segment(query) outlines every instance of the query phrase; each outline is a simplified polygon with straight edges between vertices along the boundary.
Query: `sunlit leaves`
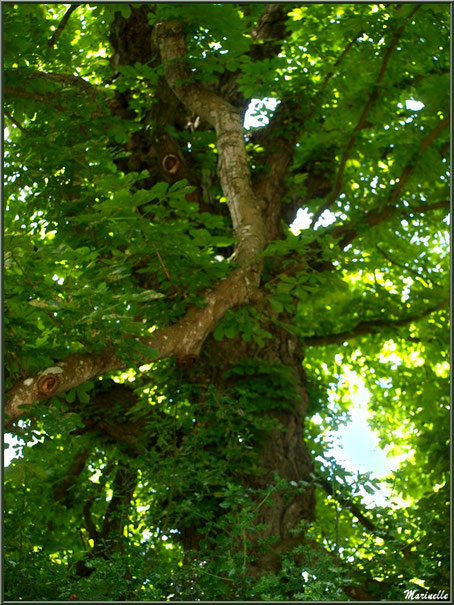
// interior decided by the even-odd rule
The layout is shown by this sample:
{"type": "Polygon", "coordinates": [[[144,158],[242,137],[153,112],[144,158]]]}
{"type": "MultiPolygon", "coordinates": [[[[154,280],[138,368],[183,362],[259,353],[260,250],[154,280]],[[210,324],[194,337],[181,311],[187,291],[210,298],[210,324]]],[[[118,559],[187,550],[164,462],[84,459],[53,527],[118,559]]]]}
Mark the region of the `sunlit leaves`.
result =
{"type": "MultiPolygon", "coordinates": [[[[366,570],[393,600],[403,595],[386,588],[388,581],[446,582],[449,376],[448,279],[449,128],[435,132],[448,114],[448,7],[437,5],[411,5],[322,3],[287,6],[286,28],[274,50],[252,32],[268,4],[148,4],[141,14],[136,5],[102,3],[78,6],[53,45],[48,43],[70,5],[5,5],[5,230],[6,380],[8,388],[74,353],[97,354],[111,347],[126,365],[119,373],[82,385],[35,408],[21,427],[25,456],[12,463],[5,472],[9,591],[25,599],[256,599],[345,600],[342,588],[366,570]],[[283,236],[266,246],[260,292],[244,306],[228,310],[209,337],[210,355],[188,364],[186,359],[154,361],[155,351],[140,340],[205,306],[207,294],[235,268],[235,237],[218,177],[218,142],[210,126],[187,114],[168,90],[169,104],[158,101],[165,84],[158,56],[144,44],[147,60],[122,63],[135,49],[135,27],[175,19],[183,22],[193,80],[227,96],[244,111],[250,97],[262,122],[246,133],[253,186],[276,167],[264,164],[275,151],[267,137],[296,142],[282,185],[286,212],[277,217],[283,236]],[[305,435],[317,465],[317,521],[291,530],[309,535],[337,559],[301,545],[283,557],[279,571],[257,579],[244,572],[258,550],[272,547],[276,540],[258,519],[269,504],[305,495],[306,483],[270,476],[265,489],[254,487],[260,476],[260,443],[280,425],[276,417],[306,402],[305,435]],[[335,432],[347,422],[358,385],[368,390],[369,422],[398,467],[387,484],[394,504],[365,511],[373,526],[359,522],[345,501],[359,506],[380,487],[375,479],[348,471],[328,454],[335,432]],[[116,499],[115,472],[129,466],[138,478],[117,550],[109,560],[90,552],[116,499]],[[153,144],[170,142],[184,158],[184,179],[165,172],[153,144]],[[280,345],[283,360],[304,358],[303,390],[297,391],[290,366],[267,361],[280,345]],[[222,346],[253,351],[255,357],[236,363],[214,357],[222,346]],[[313,229],[310,218],[329,198],[337,181],[340,190],[313,229]],[[299,208],[307,220],[295,236],[288,226],[299,208]],[[285,123],[275,125],[271,114],[276,104],[288,113],[285,123]],[[83,559],[89,572],[75,581],[75,564],[83,559]],[[356,235],[343,249],[338,242],[350,228],[356,235]],[[195,526],[198,544],[181,545],[195,526]],[[386,220],[371,220],[385,210],[386,220]],[[269,106],[266,119],[259,105],[269,106]]],[[[278,202],[272,198],[259,201],[262,208],[278,202]]],[[[282,444],[293,437],[286,429],[282,444]]]]}

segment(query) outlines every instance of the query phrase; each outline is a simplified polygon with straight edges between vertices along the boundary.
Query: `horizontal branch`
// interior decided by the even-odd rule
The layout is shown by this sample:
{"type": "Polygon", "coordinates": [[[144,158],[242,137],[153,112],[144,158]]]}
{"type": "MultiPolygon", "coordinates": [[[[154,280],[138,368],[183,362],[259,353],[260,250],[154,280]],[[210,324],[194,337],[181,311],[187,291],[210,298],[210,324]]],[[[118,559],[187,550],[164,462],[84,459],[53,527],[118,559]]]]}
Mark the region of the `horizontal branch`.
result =
{"type": "Polygon", "coordinates": [[[304,342],[306,346],[325,346],[333,344],[339,344],[357,337],[379,332],[381,330],[403,326],[418,321],[431,314],[439,310],[448,304],[449,299],[445,299],[437,305],[426,310],[421,313],[405,317],[395,320],[388,320],[378,319],[360,322],[356,326],[350,330],[326,335],[316,335],[304,338],[304,342]]]}
{"type": "MultiPolygon", "coordinates": [[[[219,282],[213,289],[205,292],[204,307],[196,306],[191,307],[183,318],[176,324],[157,330],[150,336],[136,339],[139,343],[149,348],[151,353],[139,354],[131,365],[139,365],[168,357],[175,357],[183,362],[196,360],[204,342],[228,309],[247,302],[252,299],[256,291],[249,282],[250,266],[236,268],[226,279],[219,282]]],[[[99,353],[83,354],[75,354],[45,369],[34,376],[22,380],[7,393],[5,411],[9,418],[5,426],[10,429],[13,422],[21,417],[29,407],[65,392],[102,375],[129,367],[116,353],[115,348],[111,347],[99,353]]]]}

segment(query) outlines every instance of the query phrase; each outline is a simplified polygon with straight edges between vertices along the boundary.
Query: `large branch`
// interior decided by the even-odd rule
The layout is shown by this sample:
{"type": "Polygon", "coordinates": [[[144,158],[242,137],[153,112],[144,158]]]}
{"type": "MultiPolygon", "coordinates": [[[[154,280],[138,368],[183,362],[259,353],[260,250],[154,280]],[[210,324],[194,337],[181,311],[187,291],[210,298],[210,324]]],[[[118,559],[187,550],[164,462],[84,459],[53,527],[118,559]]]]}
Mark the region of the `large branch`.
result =
{"type": "MultiPolygon", "coordinates": [[[[236,250],[237,266],[227,278],[205,293],[203,307],[193,306],[177,324],[158,330],[150,336],[139,339],[140,343],[151,349],[150,353],[138,355],[137,364],[173,356],[183,361],[196,359],[204,341],[228,309],[247,302],[255,295],[259,284],[262,263],[259,257],[267,242],[266,231],[257,199],[252,189],[244,144],[243,129],[238,113],[224,100],[195,82],[187,72],[182,58],[185,51],[185,44],[180,24],[175,23],[161,23],[155,27],[155,35],[165,62],[164,69],[168,82],[185,105],[215,127],[218,143],[220,181],[229,207],[235,234],[238,239],[236,250]]],[[[15,385],[7,395],[6,412],[10,418],[8,426],[22,415],[28,406],[60,394],[100,375],[125,368],[126,364],[116,353],[112,347],[96,354],[76,354],[15,385]]]]}
{"type": "MultiPolygon", "coordinates": [[[[236,261],[241,265],[259,255],[264,249],[266,242],[266,232],[258,201],[252,188],[245,147],[243,126],[238,112],[225,100],[195,81],[194,76],[188,69],[183,59],[186,51],[186,46],[181,24],[177,22],[161,22],[154,27],[153,36],[159,47],[164,64],[164,74],[172,90],[183,104],[190,110],[212,125],[216,130],[219,160],[218,169],[222,188],[228,204],[233,226],[234,234],[237,239],[236,250],[236,261]]],[[[259,274],[252,277],[258,286],[259,274]]]]}
{"type": "Polygon", "coordinates": [[[445,299],[437,305],[426,310],[418,314],[412,315],[395,320],[388,320],[378,319],[360,322],[351,329],[343,332],[324,335],[315,335],[304,339],[305,346],[326,346],[332,344],[339,344],[360,336],[376,333],[384,329],[394,328],[410,324],[423,318],[439,310],[448,304],[449,299],[445,299]]]}
{"type": "Polygon", "coordinates": [[[356,134],[365,127],[366,120],[379,95],[379,87],[383,79],[387,69],[391,55],[399,40],[405,28],[407,22],[415,13],[421,7],[418,4],[408,15],[400,27],[393,36],[384,55],[376,81],[369,96],[357,123],[353,130],[342,156],[332,191],[328,199],[315,213],[311,225],[311,229],[318,220],[323,212],[331,207],[341,191],[343,176],[346,164],[356,140],[356,134]]]}
{"type": "MultiPolygon", "coordinates": [[[[264,11],[250,33],[253,42],[246,54],[254,62],[273,57],[279,54],[283,43],[288,35],[285,26],[287,18],[287,12],[283,6],[279,4],[270,4],[265,6],[264,11]]],[[[238,80],[242,70],[238,69],[233,72],[226,70],[220,77],[218,90],[223,98],[229,101],[238,108],[243,119],[251,99],[244,97],[243,93],[239,91],[238,80]]]]}
{"type": "Polygon", "coordinates": [[[53,497],[56,502],[61,501],[69,508],[71,507],[71,499],[69,493],[70,488],[73,488],[77,480],[83,471],[89,458],[91,451],[90,447],[77,452],[74,457],[70,468],[65,470],[63,477],[53,488],[53,497]]]}
{"type": "MultiPolygon", "coordinates": [[[[139,365],[172,356],[183,362],[196,360],[204,341],[228,309],[247,302],[256,294],[255,284],[250,281],[251,265],[245,265],[234,270],[230,276],[220,282],[211,290],[205,293],[204,307],[193,306],[177,324],[156,331],[151,336],[138,339],[141,344],[150,348],[150,353],[140,354],[132,365],[139,365]]],[[[111,347],[99,353],[83,354],[75,354],[45,369],[33,377],[29,377],[16,384],[7,394],[5,410],[10,419],[6,423],[6,427],[11,428],[13,421],[21,417],[29,406],[61,394],[101,375],[126,368],[126,362],[117,356],[114,348],[111,347]]]]}
{"type": "MultiPolygon", "coordinates": [[[[307,120],[319,110],[323,96],[331,79],[337,72],[339,66],[348,54],[362,33],[361,29],[351,39],[339,55],[327,73],[317,93],[309,100],[307,105],[301,106],[301,95],[293,93],[282,99],[269,124],[253,133],[253,141],[269,150],[260,163],[269,170],[262,177],[255,192],[259,192],[258,186],[268,190],[267,196],[271,199],[278,199],[282,218],[286,224],[290,225],[295,219],[298,211],[302,205],[315,197],[323,197],[331,191],[331,179],[328,173],[321,174],[308,164],[299,167],[292,172],[296,174],[305,173],[307,190],[304,197],[299,196],[283,206],[280,202],[285,192],[283,180],[287,175],[287,169],[293,157],[296,141],[307,120]],[[287,128],[288,123],[292,123],[292,129],[287,128]]],[[[266,214],[267,226],[269,221],[266,214]]]]}
{"type": "MultiPolygon", "coordinates": [[[[302,107],[300,95],[293,93],[283,97],[268,125],[249,134],[249,139],[267,151],[259,157],[263,170],[254,183],[254,190],[261,203],[265,223],[270,239],[280,239],[283,235],[281,219],[282,215],[282,199],[285,192],[284,180],[293,157],[297,139],[307,117],[319,107],[319,101],[329,81],[362,32],[362,29],[349,42],[338,57],[327,74],[317,95],[312,99],[310,112],[307,106],[302,107]],[[292,129],[287,128],[289,123],[293,124],[292,129]]],[[[287,15],[282,5],[269,3],[251,33],[252,39],[263,43],[252,45],[248,54],[254,62],[278,54],[287,34],[286,29],[287,15]]],[[[228,83],[227,89],[231,89],[240,74],[239,70],[233,74],[226,71],[228,83]]],[[[286,204],[286,214],[294,211],[294,216],[301,204],[294,208],[286,204]]],[[[292,223],[295,216],[290,220],[285,222],[292,223]]],[[[318,181],[320,177],[314,177],[318,181]]]]}
{"type": "MultiPolygon", "coordinates": [[[[290,99],[282,99],[275,112],[269,124],[258,132],[253,140],[266,150],[260,157],[261,164],[264,170],[254,181],[254,190],[262,205],[267,229],[271,239],[281,239],[283,235],[281,220],[282,200],[285,190],[285,177],[293,156],[298,133],[298,129],[294,129],[283,136],[286,123],[295,116],[295,112],[299,105],[290,99]]],[[[299,127],[303,127],[303,118],[297,117],[299,127]]]]}
{"type": "MultiPolygon", "coordinates": [[[[287,174],[287,170],[293,158],[296,143],[306,120],[313,110],[319,107],[319,100],[331,77],[336,73],[336,69],[351,49],[360,34],[359,32],[346,46],[326,75],[320,90],[312,101],[312,110],[308,111],[307,107],[303,110],[301,106],[301,98],[293,93],[283,97],[268,125],[258,130],[253,138],[254,141],[267,150],[261,159],[261,164],[264,169],[254,186],[257,197],[263,202],[264,219],[271,239],[279,239],[283,236],[281,219],[282,211],[282,201],[285,191],[285,178],[287,174]],[[287,128],[289,123],[293,124],[292,129],[287,128]]],[[[279,5],[269,5],[262,18],[264,18],[274,14],[273,10],[282,10],[279,5]]],[[[286,211],[290,210],[286,204],[286,211]]],[[[257,31],[262,31],[257,27],[257,31]]]]}

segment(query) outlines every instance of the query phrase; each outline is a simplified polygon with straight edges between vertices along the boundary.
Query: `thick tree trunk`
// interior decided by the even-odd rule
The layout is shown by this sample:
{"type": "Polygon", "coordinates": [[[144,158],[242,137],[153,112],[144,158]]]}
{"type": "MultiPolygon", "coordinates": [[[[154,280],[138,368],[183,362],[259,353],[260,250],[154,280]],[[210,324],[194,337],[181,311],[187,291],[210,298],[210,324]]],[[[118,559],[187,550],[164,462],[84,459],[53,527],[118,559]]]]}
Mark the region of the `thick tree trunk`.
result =
{"type": "MultiPolygon", "coordinates": [[[[239,337],[219,342],[211,338],[206,342],[199,363],[204,369],[219,393],[235,393],[235,380],[231,373],[232,368],[243,362],[258,362],[256,375],[252,371],[247,377],[250,389],[254,390],[254,383],[263,384],[264,378],[260,371],[260,364],[264,363],[288,370],[291,377],[293,393],[285,392],[270,393],[270,397],[277,401],[282,397],[282,405],[259,413],[262,418],[274,421],[274,427],[261,434],[254,447],[258,456],[257,466],[260,472],[243,473],[236,481],[256,494],[255,518],[254,523],[263,527],[258,533],[253,530],[247,534],[248,545],[247,574],[257,576],[266,571],[277,573],[281,568],[281,555],[289,552],[304,540],[304,534],[301,522],[314,520],[315,498],[311,474],[313,466],[309,449],[304,439],[304,421],[309,402],[305,384],[305,376],[302,366],[302,351],[296,336],[277,326],[267,326],[272,336],[263,348],[252,342],[247,343],[239,337]],[[278,487],[263,502],[263,491],[277,485],[281,480],[283,489],[278,487]],[[264,550],[257,544],[265,538],[270,538],[270,547],[264,550]]],[[[198,541],[197,536],[202,527],[184,528],[183,535],[184,547],[191,549],[197,547],[198,541]]],[[[237,544],[236,548],[241,550],[241,545],[237,544]]]]}

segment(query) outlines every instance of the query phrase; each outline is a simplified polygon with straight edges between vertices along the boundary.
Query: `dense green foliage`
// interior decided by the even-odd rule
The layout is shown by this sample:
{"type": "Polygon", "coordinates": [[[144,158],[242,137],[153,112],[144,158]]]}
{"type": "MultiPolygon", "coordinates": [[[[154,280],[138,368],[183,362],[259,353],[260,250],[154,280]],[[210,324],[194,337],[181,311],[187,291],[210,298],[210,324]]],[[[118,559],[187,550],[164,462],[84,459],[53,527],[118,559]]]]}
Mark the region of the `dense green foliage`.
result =
{"type": "Polygon", "coordinates": [[[449,4],[80,4],[37,4],[4,2],[5,41],[5,388],[10,391],[66,358],[91,360],[110,351],[107,368],[19,411],[7,429],[16,434],[18,455],[4,472],[6,600],[404,600],[404,589],[435,592],[449,587],[449,239],[449,4]],[[188,69],[194,83],[229,101],[243,118],[252,99],[274,99],[278,107],[256,106],[265,125],[245,129],[245,146],[252,185],[257,197],[271,200],[263,213],[270,234],[260,256],[260,284],[255,294],[232,306],[227,303],[206,336],[198,359],[162,354],[152,337],[208,305],[205,297],[234,272],[239,234],[232,231],[231,202],[220,183],[222,146],[212,126],[177,99],[150,33],[160,22],[182,22],[188,69]],[[349,472],[328,453],[333,431],[347,422],[354,388],[345,376],[360,376],[370,392],[370,421],[385,449],[402,459],[398,470],[382,482],[349,472]],[[288,463],[266,454],[278,438],[291,443],[296,417],[314,465],[304,472],[288,470],[299,446],[289,446],[288,463]],[[298,500],[306,512],[284,535],[272,535],[273,513],[298,500]],[[365,506],[362,495],[391,487],[387,506],[365,506]],[[290,228],[300,208],[308,219],[303,228],[290,228]],[[308,407],[294,414],[303,399],[308,407]]]}

